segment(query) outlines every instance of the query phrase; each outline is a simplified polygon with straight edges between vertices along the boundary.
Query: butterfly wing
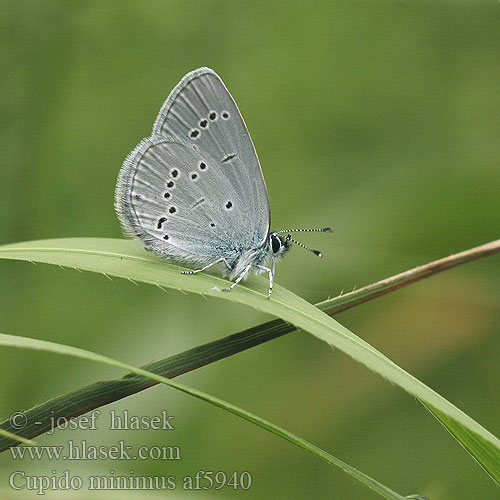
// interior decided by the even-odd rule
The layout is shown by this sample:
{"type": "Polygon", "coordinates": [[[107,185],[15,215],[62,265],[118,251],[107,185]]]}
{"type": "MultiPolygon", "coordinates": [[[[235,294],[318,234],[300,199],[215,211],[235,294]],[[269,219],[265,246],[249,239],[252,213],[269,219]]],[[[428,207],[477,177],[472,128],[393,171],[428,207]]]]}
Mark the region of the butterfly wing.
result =
{"type": "Polygon", "coordinates": [[[235,263],[240,255],[247,250],[264,246],[267,237],[270,220],[268,195],[259,162],[248,131],[236,105],[220,78],[209,68],[201,68],[186,75],[172,92],[162,107],[153,128],[153,135],[141,142],[127,158],[121,170],[116,191],[116,209],[125,231],[141,237],[147,247],[155,252],[188,264],[204,265],[224,256],[235,263]]]}
{"type": "Polygon", "coordinates": [[[199,152],[170,138],[155,136],[142,141],[127,158],[120,173],[116,194],[116,209],[126,233],[137,236],[144,241],[147,248],[157,253],[181,262],[204,265],[222,256],[236,260],[246,245],[257,245],[265,235],[260,228],[253,226],[253,220],[243,208],[245,200],[229,179],[216,173],[219,166],[199,152]]]}
{"type": "Polygon", "coordinates": [[[270,210],[267,190],[257,154],[245,123],[233,98],[218,75],[210,68],[200,68],[187,74],[172,91],[162,107],[153,127],[153,134],[173,137],[179,142],[188,144],[219,166],[220,175],[226,177],[235,188],[240,192],[245,203],[245,210],[252,211],[254,225],[265,225],[268,231],[270,222],[270,210]]]}

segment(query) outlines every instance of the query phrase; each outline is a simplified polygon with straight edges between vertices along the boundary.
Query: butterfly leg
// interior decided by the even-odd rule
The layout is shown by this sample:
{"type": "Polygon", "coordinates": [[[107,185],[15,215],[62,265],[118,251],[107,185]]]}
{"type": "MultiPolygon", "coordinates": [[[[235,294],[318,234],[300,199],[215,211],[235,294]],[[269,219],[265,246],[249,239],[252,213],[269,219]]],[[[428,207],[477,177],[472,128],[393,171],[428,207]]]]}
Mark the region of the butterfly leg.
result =
{"type": "Polygon", "coordinates": [[[272,293],[275,267],[274,263],[273,261],[272,268],[272,269],[260,265],[256,265],[256,268],[262,271],[264,271],[268,272],[269,276],[269,290],[267,299],[268,298],[269,299],[272,293]]]}
{"type": "Polygon", "coordinates": [[[227,262],[226,258],[223,257],[205,266],[200,269],[188,271],[181,271],[182,274],[195,274],[204,271],[209,268],[221,262],[224,262],[230,272],[232,269],[228,262],[227,262]]]}
{"type": "Polygon", "coordinates": [[[249,264],[238,277],[229,287],[223,289],[223,291],[229,291],[232,289],[246,276],[250,269],[252,264],[249,264]]]}

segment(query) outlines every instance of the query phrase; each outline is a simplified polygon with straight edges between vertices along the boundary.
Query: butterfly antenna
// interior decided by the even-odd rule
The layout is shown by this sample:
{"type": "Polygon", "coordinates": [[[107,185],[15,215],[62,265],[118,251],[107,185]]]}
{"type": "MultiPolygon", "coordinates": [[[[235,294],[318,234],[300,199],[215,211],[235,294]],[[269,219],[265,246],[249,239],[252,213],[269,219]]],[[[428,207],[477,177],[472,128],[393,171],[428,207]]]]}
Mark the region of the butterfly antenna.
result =
{"type": "Polygon", "coordinates": [[[300,232],[333,232],[333,228],[318,228],[314,229],[288,229],[277,231],[277,233],[281,233],[300,232]]]}
{"type": "Polygon", "coordinates": [[[293,239],[290,234],[289,234],[286,239],[307,250],[313,253],[322,259],[323,255],[320,251],[316,250],[313,249],[293,239]]]}

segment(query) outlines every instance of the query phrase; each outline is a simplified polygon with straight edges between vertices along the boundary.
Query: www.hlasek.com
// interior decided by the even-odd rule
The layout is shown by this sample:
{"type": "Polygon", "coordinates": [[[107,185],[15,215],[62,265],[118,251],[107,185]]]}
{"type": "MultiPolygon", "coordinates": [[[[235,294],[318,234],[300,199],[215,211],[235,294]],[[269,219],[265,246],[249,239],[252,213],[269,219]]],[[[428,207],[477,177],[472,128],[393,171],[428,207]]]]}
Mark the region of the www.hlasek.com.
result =
{"type": "Polygon", "coordinates": [[[35,446],[25,447],[13,447],[9,448],[10,453],[13,460],[22,460],[26,459],[35,460],[49,459],[47,460],[138,460],[181,460],[181,451],[179,446],[139,446],[135,452],[131,445],[126,445],[124,440],[118,441],[116,445],[102,445],[98,446],[89,444],[86,440],[78,441],[69,440],[66,444],[62,445],[35,446]]]}

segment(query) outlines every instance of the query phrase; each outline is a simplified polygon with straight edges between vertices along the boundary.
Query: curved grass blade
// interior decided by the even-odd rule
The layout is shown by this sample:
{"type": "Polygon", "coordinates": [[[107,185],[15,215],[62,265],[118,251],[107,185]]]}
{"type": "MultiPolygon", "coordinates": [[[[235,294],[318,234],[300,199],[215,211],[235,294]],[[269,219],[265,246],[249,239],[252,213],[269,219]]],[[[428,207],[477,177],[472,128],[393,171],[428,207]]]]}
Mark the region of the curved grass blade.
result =
{"type": "Polygon", "coordinates": [[[4,346],[27,349],[47,351],[58,354],[75,357],[108,365],[123,369],[136,374],[164,384],[223,409],[260,427],[290,442],[332,465],[336,466],[362,483],[376,493],[389,500],[404,500],[404,497],[394,491],[314,445],[294,434],[274,424],[230,403],[198,390],[170,380],[157,374],[147,371],[108,357],[78,348],[46,341],[3,334],[0,333],[0,345],[4,346]]]}
{"type": "MultiPolygon", "coordinates": [[[[121,379],[101,381],[53,398],[23,412],[27,419],[27,424],[17,432],[26,438],[33,438],[51,429],[53,419],[64,418],[68,420],[92,410],[114,402],[146,389],[158,383],[150,379],[130,372],[121,379]]],[[[250,348],[295,330],[294,326],[281,320],[273,320],[265,325],[261,325],[193,348],[165,359],[140,367],[145,370],[170,379],[250,348]]],[[[0,453],[16,444],[15,440],[0,436],[0,453]]],[[[16,430],[8,419],[0,423],[0,428],[11,432],[16,430]]]]}
{"type": "MultiPolygon", "coordinates": [[[[338,348],[435,409],[437,417],[441,414],[449,418],[468,435],[471,445],[467,448],[481,464],[483,443],[487,443],[493,460],[485,469],[500,485],[500,441],[476,422],[445,399],[403,370],[368,344],[318,309],[285,289],[276,285],[272,300],[265,300],[267,288],[251,281],[250,285],[237,287],[230,293],[224,294],[219,291],[228,283],[217,277],[201,274],[188,279],[179,273],[181,268],[160,260],[140,249],[135,242],[123,240],[76,238],[63,240],[50,240],[22,243],[0,247],[0,258],[7,258],[50,263],[98,272],[173,288],[220,297],[246,304],[280,317],[318,337],[334,347],[338,348]]],[[[329,303],[324,303],[321,308],[328,309],[329,303]]],[[[498,241],[489,244],[498,247],[498,241]]],[[[453,433],[453,429],[446,427],[453,433]]]]}
{"type": "Polygon", "coordinates": [[[452,418],[434,408],[425,402],[420,401],[443,426],[463,447],[476,461],[490,477],[494,482],[498,483],[499,456],[496,448],[492,447],[491,443],[487,441],[480,436],[465,429],[462,425],[452,418]]]}

